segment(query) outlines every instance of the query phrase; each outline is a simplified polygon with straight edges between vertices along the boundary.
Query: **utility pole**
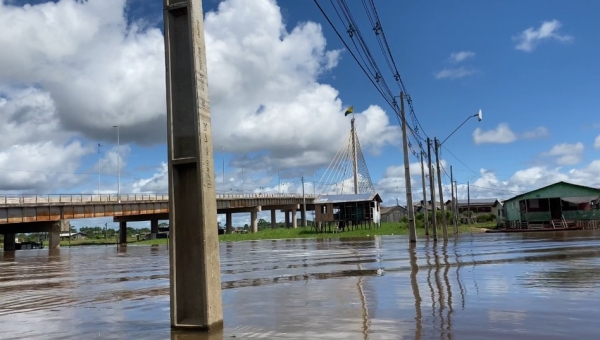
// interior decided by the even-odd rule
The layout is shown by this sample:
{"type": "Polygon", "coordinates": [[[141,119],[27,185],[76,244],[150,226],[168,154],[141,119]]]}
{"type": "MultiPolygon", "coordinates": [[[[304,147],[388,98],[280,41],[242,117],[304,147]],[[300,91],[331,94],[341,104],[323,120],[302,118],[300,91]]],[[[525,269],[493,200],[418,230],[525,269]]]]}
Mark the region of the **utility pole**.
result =
{"type": "Polygon", "coordinates": [[[118,190],[117,195],[118,203],[121,203],[120,188],[120,129],[119,125],[116,125],[112,127],[117,129],[117,165],[118,185],[118,190]]]}
{"type": "Polygon", "coordinates": [[[278,163],[278,192],[280,195],[281,191],[281,187],[280,172],[280,160],[279,158],[277,159],[278,163]]]}
{"type": "Polygon", "coordinates": [[[302,196],[303,200],[302,217],[302,225],[305,229],[307,227],[306,208],[305,189],[304,182],[304,178],[302,175],[302,196]]]}
{"type": "Polygon", "coordinates": [[[354,123],[355,121],[354,116],[351,120],[351,128],[352,140],[353,164],[354,186],[354,194],[358,194],[358,173],[357,158],[357,154],[356,137],[354,123]]]}
{"type": "Polygon", "coordinates": [[[408,146],[407,125],[404,107],[404,93],[401,91],[400,96],[401,107],[400,110],[402,122],[403,147],[404,159],[404,164],[406,196],[407,204],[408,221],[409,229],[409,242],[416,242],[417,240],[416,229],[414,217],[414,208],[413,204],[411,183],[410,172],[410,166],[408,152],[408,146]]]}
{"type": "Polygon", "coordinates": [[[242,167],[242,195],[244,195],[244,167],[242,167]]]}
{"type": "Polygon", "coordinates": [[[471,222],[471,218],[470,203],[470,185],[468,181],[467,184],[467,204],[468,208],[467,217],[468,223],[470,226],[471,222]]]}
{"type": "Polygon", "coordinates": [[[100,162],[101,162],[100,151],[101,144],[99,142],[98,145],[98,191],[98,195],[100,195],[100,180],[101,182],[100,173],[101,172],[100,169],[101,169],[100,162]]]}
{"type": "Polygon", "coordinates": [[[224,146],[222,146],[222,176],[223,190],[225,190],[225,161],[224,157],[225,155],[224,150],[224,146]]]}
{"type": "Polygon", "coordinates": [[[446,240],[448,237],[447,224],[445,212],[445,205],[443,197],[442,178],[440,163],[439,158],[439,146],[438,139],[434,138],[437,169],[438,179],[438,184],[440,200],[441,217],[442,223],[443,238],[446,240]]]}
{"type": "Polygon", "coordinates": [[[431,162],[431,140],[427,137],[428,157],[429,180],[430,184],[430,195],[432,203],[432,220],[433,238],[435,242],[437,239],[437,219],[436,215],[437,211],[436,202],[435,192],[434,177],[434,173],[431,162]]]}
{"type": "Polygon", "coordinates": [[[454,185],[455,191],[456,200],[454,205],[454,209],[456,213],[455,222],[456,227],[457,225],[457,231],[458,229],[458,217],[459,213],[458,208],[458,190],[457,181],[454,181],[454,185]]]}
{"type": "Polygon", "coordinates": [[[455,202],[455,194],[453,180],[453,169],[451,165],[450,167],[450,173],[451,181],[450,179],[451,189],[451,193],[452,197],[451,202],[451,206],[452,218],[454,229],[454,234],[458,234],[457,224],[456,221],[455,202]]]}
{"type": "Polygon", "coordinates": [[[420,156],[422,175],[422,181],[424,212],[424,221],[425,235],[429,236],[429,229],[428,210],[427,212],[428,207],[426,191],[426,187],[425,176],[424,165],[423,152],[422,150],[420,156]]]}

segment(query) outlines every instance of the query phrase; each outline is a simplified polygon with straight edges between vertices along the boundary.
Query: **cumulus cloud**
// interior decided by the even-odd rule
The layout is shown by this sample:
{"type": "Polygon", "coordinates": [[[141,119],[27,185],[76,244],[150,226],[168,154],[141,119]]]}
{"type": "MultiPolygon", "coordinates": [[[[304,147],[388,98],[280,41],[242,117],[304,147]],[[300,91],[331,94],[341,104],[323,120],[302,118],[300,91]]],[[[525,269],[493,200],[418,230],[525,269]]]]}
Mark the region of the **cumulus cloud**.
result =
{"type": "Polygon", "coordinates": [[[594,143],[594,148],[599,149],[600,149],[600,135],[596,137],[594,143]]]}
{"type": "Polygon", "coordinates": [[[552,20],[550,21],[544,21],[537,29],[530,27],[525,30],[512,39],[517,42],[515,47],[517,50],[521,50],[525,52],[530,52],[534,51],[538,44],[543,41],[554,40],[561,42],[569,42],[573,40],[573,37],[565,34],[561,34],[558,32],[562,24],[557,20],[552,20]]]}
{"type": "Polygon", "coordinates": [[[579,142],[574,144],[564,143],[556,145],[549,151],[543,154],[546,155],[556,157],[556,163],[560,165],[571,165],[578,164],[581,160],[583,155],[584,147],[583,143],[579,142]]]}
{"type": "Polygon", "coordinates": [[[475,74],[475,71],[476,70],[462,66],[458,68],[447,68],[442,70],[435,74],[435,78],[438,79],[456,79],[466,77],[475,74]]]}
{"type": "MultiPolygon", "coordinates": [[[[24,6],[0,2],[0,73],[0,106],[4,146],[23,145],[34,146],[50,140],[59,153],[64,152],[75,138],[86,151],[86,143],[114,144],[114,125],[120,125],[122,144],[152,145],[165,143],[166,119],[165,109],[164,40],[160,29],[144,19],[127,21],[127,0],[93,0],[81,2],[64,0],[24,6]]],[[[217,10],[205,14],[208,74],[215,146],[222,146],[235,157],[231,165],[266,165],[271,169],[277,157],[287,166],[321,166],[331,160],[349,129],[349,119],[342,114],[347,104],[342,103],[335,88],[318,82],[319,77],[336,67],[341,51],[327,49],[321,25],[306,21],[287,29],[275,0],[228,0],[220,3],[217,10]]],[[[391,124],[385,112],[378,105],[356,110],[357,129],[363,150],[377,154],[384,145],[399,143],[400,128],[391,124]]],[[[69,156],[74,164],[79,164],[82,155],[72,151],[69,156]]],[[[151,183],[140,184],[149,188],[151,183]]]]}
{"type": "Polygon", "coordinates": [[[504,144],[513,142],[518,139],[516,135],[506,123],[500,123],[495,129],[484,131],[480,128],[476,128],[473,133],[473,139],[476,144],[491,143],[495,143],[504,144]]]}
{"type": "Polygon", "coordinates": [[[456,63],[461,62],[469,58],[471,58],[475,56],[475,53],[470,51],[461,51],[459,52],[455,52],[450,54],[449,60],[456,63]]]}

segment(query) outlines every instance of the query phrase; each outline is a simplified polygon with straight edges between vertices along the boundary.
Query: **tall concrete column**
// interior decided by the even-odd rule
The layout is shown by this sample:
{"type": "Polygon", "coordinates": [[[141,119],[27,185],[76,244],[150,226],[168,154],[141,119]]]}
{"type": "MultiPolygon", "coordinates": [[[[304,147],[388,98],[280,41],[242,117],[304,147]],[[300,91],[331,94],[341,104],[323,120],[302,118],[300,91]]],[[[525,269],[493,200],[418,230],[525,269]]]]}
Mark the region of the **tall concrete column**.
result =
{"type": "Polygon", "coordinates": [[[232,219],[232,214],[231,212],[227,212],[226,215],[226,232],[227,234],[231,234],[233,232],[232,219]]]}
{"type": "Polygon", "coordinates": [[[167,121],[169,177],[170,241],[170,298],[171,325],[175,328],[193,328],[205,330],[222,327],[223,319],[216,201],[210,109],[208,91],[202,0],[164,0],[165,50],[167,105],[167,121]]]}
{"type": "Polygon", "coordinates": [[[251,232],[254,233],[258,232],[258,218],[257,211],[251,211],[251,232]]]}
{"type": "Polygon", "coordinates": [[[70,229],[70,224],[69,220],[60,220],[57,222],[50,222],[47,228],[49,235],[49,249],[56,249],[60,247],[60,236],[61,232],[69,233],[70,229]]]}
{"type": "Polygon", "coordinates": [[[297,228],[297,218],[296,214],[297,210],[296,209],[292,209],[291,213],[292,217],[292,228],[297,228]]]}
{"type": "Polygon", "coordinates": [[[288,228],[290,227],[290,224],[289,211],[283,211],[285,216],[285,227],[288,228]]]}
{"type": "Polygon", "coordinates": [[[122,244],[126,244],[127,242],[127,222],[123,221],[124,222],[119,222],[119,243],[122,244]]]}
{"type": "Polygon", "coordinates": [[[277,227],[276,215],[276,211],[275,209],[271,209],[271,223],[272,229],[276,229],[277,227]]]}
{"type": "Polygon", "coordinates": [[[4,235],[4,242],[3,247],[4,245],[4,251],[14,251],[16,246],[15,241],[16,234],[12,233],[13,234],[7,234],[9,233],[5,234],[4,235]]]}
{"type": "Polygon", "coordinates": [[[150,239],[155,240],[157,236],[159,230],[158,229],[158,220],[151,220],[151,228],[150,239]]]}

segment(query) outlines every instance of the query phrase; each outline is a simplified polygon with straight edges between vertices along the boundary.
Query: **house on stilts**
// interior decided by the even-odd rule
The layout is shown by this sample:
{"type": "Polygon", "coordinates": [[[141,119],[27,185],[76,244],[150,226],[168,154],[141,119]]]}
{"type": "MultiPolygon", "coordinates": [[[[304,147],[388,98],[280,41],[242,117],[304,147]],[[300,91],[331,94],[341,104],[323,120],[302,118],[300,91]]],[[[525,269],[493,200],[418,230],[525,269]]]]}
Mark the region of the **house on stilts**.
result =
{"type": "Polygon", "coordinates": [[[600,189],[568,183],[561,181],[505,200],[503,205],[505,220],[505,227],[526,229],[539,228],[567,228],[571,227],[588,228],[600,228],[600,189]]]}

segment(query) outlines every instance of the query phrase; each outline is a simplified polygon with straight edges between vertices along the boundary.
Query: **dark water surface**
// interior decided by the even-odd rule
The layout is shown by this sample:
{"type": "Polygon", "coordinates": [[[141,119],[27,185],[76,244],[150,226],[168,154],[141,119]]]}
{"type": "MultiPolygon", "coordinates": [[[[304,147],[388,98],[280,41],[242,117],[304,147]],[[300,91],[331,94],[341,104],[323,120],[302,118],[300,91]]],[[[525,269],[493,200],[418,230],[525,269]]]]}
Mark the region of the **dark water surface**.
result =
{"type": "Polygon", "coordinates": [[[407,238],[392,236],[361,240],[351,239],[253,241],[221,244],[221,261],[225,329],[210,336],[172,333],[170,329],[169,309],[168,251],[166,246],[130,246],[121,248],[101,246],[64,248],[57,250],[26,250],[0,254],[0,339],[11,339],[242,339],[584,339],[597,339],[600,301],[600,233],[588,231],[502,235],[498,234],[461,235],[459,240],[431,242],[421,239],[415,247],[409,247],[407,238]]]}

